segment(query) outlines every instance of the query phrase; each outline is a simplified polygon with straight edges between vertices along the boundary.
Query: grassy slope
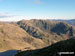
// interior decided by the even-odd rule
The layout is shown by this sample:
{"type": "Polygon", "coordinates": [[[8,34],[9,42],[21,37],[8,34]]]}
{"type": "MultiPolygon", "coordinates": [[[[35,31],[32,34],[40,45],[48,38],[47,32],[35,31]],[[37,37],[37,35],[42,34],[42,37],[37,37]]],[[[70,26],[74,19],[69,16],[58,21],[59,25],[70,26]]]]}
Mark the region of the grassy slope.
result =
{"type": "Polygon", "coordinates": [[[5,23],[0,23],[0,51],[10,50],[15,49],[19,50],[22,49],[26,49],[26,48],[30,49],[41,48],[45,46],[44,42],[42,40],[34,38],[27,33],[27,32],[22,29],[17,25],[5,23]],[[38,47],[38,45],[39,45],[39,46],[38,47]]]}
{"type": "Polygon", "coordinates": [[[73,38],[67,40],[61,41],[50,46],[42,49],[34,50],[26,51],[18,53],[16,56],[56,56],[58,52],[74,52],[75,50],[75,39],[73,38]]]}

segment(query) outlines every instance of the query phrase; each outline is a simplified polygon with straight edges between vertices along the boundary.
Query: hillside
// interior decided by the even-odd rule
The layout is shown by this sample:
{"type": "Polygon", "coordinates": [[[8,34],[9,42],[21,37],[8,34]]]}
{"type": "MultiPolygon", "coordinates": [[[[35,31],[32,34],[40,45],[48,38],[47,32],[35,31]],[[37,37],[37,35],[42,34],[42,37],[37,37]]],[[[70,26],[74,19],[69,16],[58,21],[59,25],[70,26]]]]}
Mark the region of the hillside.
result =
{"type": "Polygon", "coordinates": [[[67,24],[62,22],[51,21],[45,20],[38,20],[32,19],[34,20],[24,20],[17,22],[18,25],[28,33],[32,36],[39,39],[43,40],[46,44],[50,45],[59,41],[67,39],[73,36],[74,34],[73,30],[73,26],[67,24]],[[61,31],[61,29],[62,29],[62,30],[61,31]]]}
{"type": "Polygon", "coordinates": [[[58,42],[59,43],[52,44],[52,45],[42,49],[32,50],[28,51],[24,51],[17,54],[16,56],[59,56],[58,52],[75,52],[75,38],[71,38],[71,39],[66,40],[58,42]]]}
{"type": "MultiPolygon", "coordinates": [[[[11,23],[7,22],[0,22],[0,41],[1,39],[0,44],[0,55],[2,56],[4,52],[5,54],[4,55],[8,54],[7,53],[12,53],[10,52],[18,50],[22,51],[31,50],[43,48],[51,45],[60,41],[68,39],[73,37],[74,35],[75,37],[75,27],[71,25],[61,22],[52,21],[46,20],[38,20],[32,19],[34,20],[23,20],[16,22],[9,22],[11,23]]],[[[15,54],[14,52],[13,56],[15,54]]]]}
{"type": "Polygon", "coordinates": [[[26,50],[30,49],[41,48],[45,46],[46,46],[44,42],[42,40],[34,38],[35,37],[30,36],[27,32],[22,29],[17,25],[5,23],[0,23],[0,51],[3,52],[1,51],[12,50],[19,50],[28,49],[26,50]],[[38,47],[38,45],[39,45],[39,46],[38,47]]]}

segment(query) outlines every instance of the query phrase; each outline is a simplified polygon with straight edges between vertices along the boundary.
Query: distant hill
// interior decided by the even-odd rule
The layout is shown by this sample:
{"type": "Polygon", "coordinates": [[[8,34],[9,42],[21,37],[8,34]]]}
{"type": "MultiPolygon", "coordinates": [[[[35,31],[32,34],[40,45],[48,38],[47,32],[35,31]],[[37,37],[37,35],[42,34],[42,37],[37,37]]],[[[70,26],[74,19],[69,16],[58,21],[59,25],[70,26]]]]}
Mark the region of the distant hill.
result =
{"type": "MultiPolygon", "coordinates": [[[[34,50],[26,51],[20,52],[15,56],[60,56],[59,53],[59,52],[75,52],[75,39],[73,38],[70,39],[62,41],[59,42],[45,48],[34,50]]],[[[72,55],[71,54],[71,56],[72,56],[72,55]]],[[[74,53],[74,54],[75,54],[75,53],[74,53]]]]}
{"type": "Polygon", "coordinates": [[[75,26],[75,19],[71,19],[73,20],[53,20],[51,21],[55,21],[66,22],[68,24],[75,26]]]}

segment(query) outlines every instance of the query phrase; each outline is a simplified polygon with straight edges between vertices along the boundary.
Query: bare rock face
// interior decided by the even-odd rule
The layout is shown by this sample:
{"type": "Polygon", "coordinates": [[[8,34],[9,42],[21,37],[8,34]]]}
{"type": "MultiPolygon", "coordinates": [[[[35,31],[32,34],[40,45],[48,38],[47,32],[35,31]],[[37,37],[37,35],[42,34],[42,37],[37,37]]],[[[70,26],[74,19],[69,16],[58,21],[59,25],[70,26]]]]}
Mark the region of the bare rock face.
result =
{"type": "Polygon", "coordinates": [[[29,34],[34,37],[37,38],[41,39],[42,40],[47,44],[49,44],[49,45],[57,42],[63,40],[70,38],[72,35],[73,37],[73,30],[72,26],[62,22],[58,22],[45,20],[37,20],[33,19],[35,20],[23,20],[16,23],[29,34]]]}

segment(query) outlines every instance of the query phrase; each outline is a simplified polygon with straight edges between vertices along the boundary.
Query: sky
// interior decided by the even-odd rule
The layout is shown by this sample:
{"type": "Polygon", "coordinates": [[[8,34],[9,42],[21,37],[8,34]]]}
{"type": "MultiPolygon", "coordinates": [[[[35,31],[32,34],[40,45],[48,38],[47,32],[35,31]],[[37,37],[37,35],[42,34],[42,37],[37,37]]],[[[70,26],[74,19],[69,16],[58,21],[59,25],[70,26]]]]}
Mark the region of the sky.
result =
{"type": "Polygon", "coordinates": [[[16,21],[24,19],[28,20],[31,19],[75,19],[75,0],[0,0],[0,21],[16,21]]]}

